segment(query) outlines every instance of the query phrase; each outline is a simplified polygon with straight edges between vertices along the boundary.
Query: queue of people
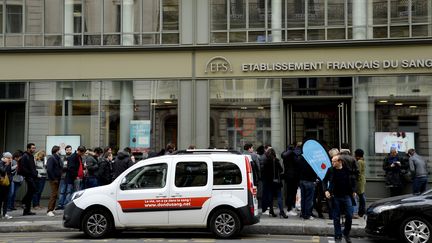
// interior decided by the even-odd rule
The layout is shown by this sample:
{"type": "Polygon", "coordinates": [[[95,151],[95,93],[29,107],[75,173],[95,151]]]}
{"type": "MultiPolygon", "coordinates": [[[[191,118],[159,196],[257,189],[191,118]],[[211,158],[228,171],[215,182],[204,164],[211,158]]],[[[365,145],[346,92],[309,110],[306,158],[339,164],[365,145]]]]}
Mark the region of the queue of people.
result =
{"type": "MultiPolygon", "coordinates": [[[[328,153],[332,164],[323,180],[319,179],[310,165],[302,155],[302,142],[288,146],[287,150],[281,153],[281,161],[277,158],[275,150],[269,145],[259,146],[255,152],[252,144],[248,143],[244,145],[244,154],[250,155],[254,182],[258,186],[259,204],[264,214],[274,217],[286,218],[299,215],[303,220],[312,220],[317,217],[324,218],[323,211],[324,205],[327,209],[329,219],[333,219],[335,231],[335,240],[339,243],[343,236],[346,242],[350,242],[349,233],[353,218],[358,218],[364,216],[366,210],[365,187],[365,172],[366,164],[363,150],[357,148],[353,155],[347,144],[343,144],[340,150],[336,148],[328,149],[328,153]],[[340,218],[343,213],[345,217],[345,228],[341,231],[340,218]],[[300,212],[296,211],[299,193],[300,195],[300,212]],[[278,215],[274,210],[275,199],[278,210],[278,215]],[[312,213],[314,208],[317,212],[318,216],[312,213]]],[[[119,151],[114,159],[111,148],[101,148],[87,149],[83,146],[76,147],[75,153],[70,145],[65,147],[65,154],[61,155],[59,146],[52,146],[51,153],[45,165],[46,152],[42,150],[36,151],[35,143],[29,143],[25,152],[17,151],[13,154],[7,152],[3,153],[0,163],[0,206],[2,218],[9,219],[8,210],[16,210],[15,203],[17,190],[25,183],[26,187],[26,193],[22,200],[23,215],[34,215],[33,209],[40,209],[40,199],[47,180],[51,190],[46,214],[51,217],[56,215],[56,210],[61,210],[71,199],[73,192],[84,189],[108,184],[136,162],[129,148],[119,151]]],[[[428,169],[425,160],[413,149],[409,149],[405,157],[392,148],[383,163],[383,169],[386,173],[386,183],[390,190],[392,196],[400,195],[402,191],[404,173],[409,173],[413,181],[413,193],[417,194],[426,191],[428,169]]],[[[176,147],[172,144],[168,144],[166,148],[157,153],[150,153],[149,157],[174,153],[176,147]]],[[[189,148],[194,149],[195,145],[189,148]]]]}

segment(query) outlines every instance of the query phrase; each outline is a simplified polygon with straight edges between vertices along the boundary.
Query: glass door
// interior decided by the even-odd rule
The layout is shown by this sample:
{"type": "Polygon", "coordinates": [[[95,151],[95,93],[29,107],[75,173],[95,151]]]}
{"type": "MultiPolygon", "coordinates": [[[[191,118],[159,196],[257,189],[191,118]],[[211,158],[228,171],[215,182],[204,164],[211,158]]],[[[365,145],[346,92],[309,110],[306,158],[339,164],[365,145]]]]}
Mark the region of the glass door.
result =
{"type": "Polygon", "coordinates": [[[349,142],[349,123],[350,119],[349,114],[349,102],[345,101],[327,100],[304,100],[300,101],[291,101],[286,104],[287,123],[287,144],[294,144],[297,142],[312,139],[319,141],[330,148],[335,147],[340,148],[341,144],[349,142]]]}
{"type": "Polygon", "coordinates": [[[348,136],[349,131],[348,128],[349,124],[348,123],[348,107],[346,103],[347,102],[342,102],[337,105],[338,109],[338,122],[339,132],[338,137],[339,142],[338,147],[341,148],[341,144],[344,143],[349,143],[348,136]]]}

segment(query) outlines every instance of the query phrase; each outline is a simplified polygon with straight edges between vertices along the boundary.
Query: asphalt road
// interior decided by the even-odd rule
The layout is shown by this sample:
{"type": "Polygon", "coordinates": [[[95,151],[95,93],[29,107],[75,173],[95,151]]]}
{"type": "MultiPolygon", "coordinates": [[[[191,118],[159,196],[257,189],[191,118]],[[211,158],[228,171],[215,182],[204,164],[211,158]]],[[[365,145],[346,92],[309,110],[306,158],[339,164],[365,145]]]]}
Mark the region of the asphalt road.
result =
{"type": "MultiPolygon", "coordinates": [[[[211,234],[203,233],[191,233],[187,232],[177,233],[168,233],[128,232],[119,234],[114,237],[101,240],[91,240],[87,238],[80,232],[48,232],[32,233],[22,232],[20,233],[7,233],[1,234],[0,243],[6,242],[23,243],[35,242],[42,243],[67,242],[108,242],[131,243],[139,242],[172,243],[245,243],[249,242],[254,243],[324,243],[334,243],[333,237],[321,236],[309,236],[287,235],[245,235],[235,239],[223,240],[214,239],[211,234]]],[[[353,242],[358,243],[362,242],[379,243],[386,243],[399,242],[396,240],[390,240],[363,238],[352,238],[353,242]]]]}

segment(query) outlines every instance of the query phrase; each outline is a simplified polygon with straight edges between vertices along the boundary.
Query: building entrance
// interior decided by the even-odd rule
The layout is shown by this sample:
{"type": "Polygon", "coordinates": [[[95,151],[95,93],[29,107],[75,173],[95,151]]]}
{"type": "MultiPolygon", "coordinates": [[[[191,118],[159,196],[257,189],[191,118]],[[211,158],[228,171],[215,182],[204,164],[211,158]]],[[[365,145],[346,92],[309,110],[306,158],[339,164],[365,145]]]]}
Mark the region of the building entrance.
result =
{"type": "Polygon", "coordinates": [[[287,121],[287,144],[291,144],[308,139],[315,139],[326,144],[330,147],[340,147],[342,143],[349,143],[350,139],[350,104],[349,100],[303,100],[301,101],[287,101],[285,107],[286,107],[287,121]]]}
{"type": "Polygon", "coordinates": [[[24,150],[24,143],[25,121],[25,102],[0,102],[0,152],[4,152],[7,151],[12,153],[18,149],[24,150]]]}

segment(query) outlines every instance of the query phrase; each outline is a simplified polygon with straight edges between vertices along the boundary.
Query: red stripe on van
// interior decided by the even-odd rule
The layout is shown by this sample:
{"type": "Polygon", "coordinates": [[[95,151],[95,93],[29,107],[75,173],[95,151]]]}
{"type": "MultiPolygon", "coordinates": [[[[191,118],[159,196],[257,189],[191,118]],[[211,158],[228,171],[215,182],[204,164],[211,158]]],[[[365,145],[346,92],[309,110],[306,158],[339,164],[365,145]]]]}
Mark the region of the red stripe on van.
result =
{"type": "Polygon", "coordinates": [[[199,197],[195,198],[176,198],[154,199],[128,200],[122,200],[118,202],[123,210],[140,209],[178,209],[201,208],[202,206],[210,197],[199,197]]]}

